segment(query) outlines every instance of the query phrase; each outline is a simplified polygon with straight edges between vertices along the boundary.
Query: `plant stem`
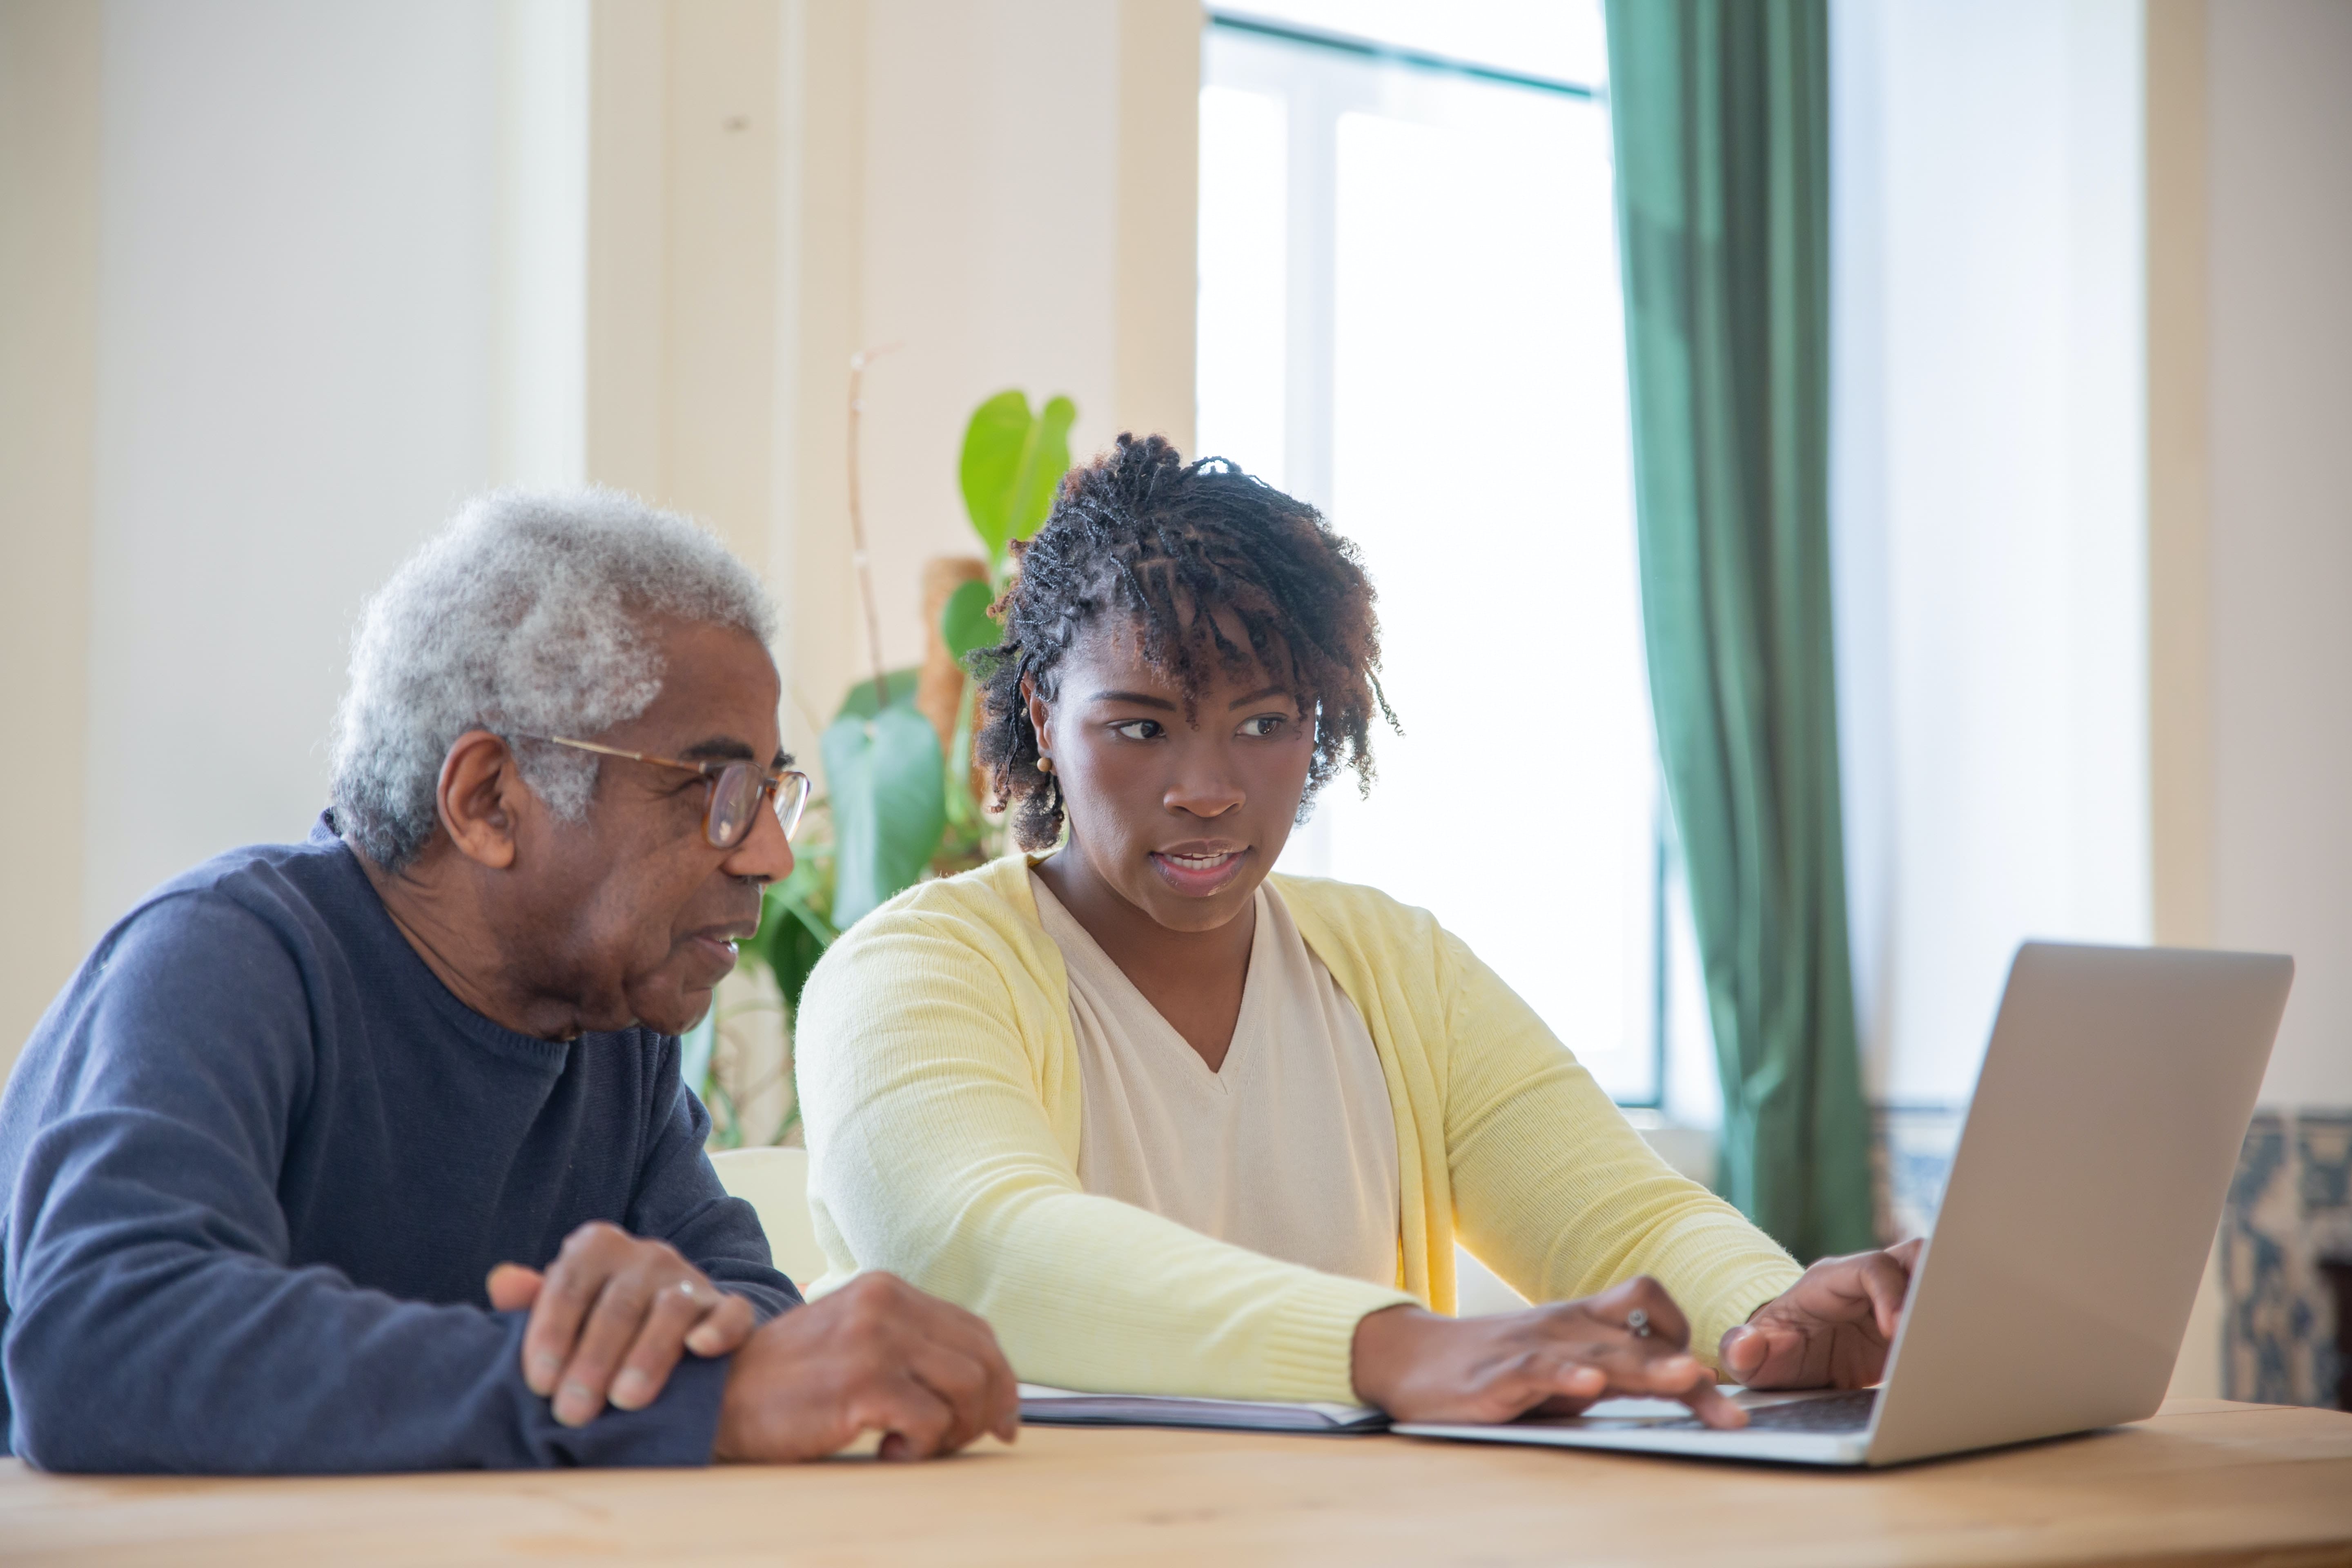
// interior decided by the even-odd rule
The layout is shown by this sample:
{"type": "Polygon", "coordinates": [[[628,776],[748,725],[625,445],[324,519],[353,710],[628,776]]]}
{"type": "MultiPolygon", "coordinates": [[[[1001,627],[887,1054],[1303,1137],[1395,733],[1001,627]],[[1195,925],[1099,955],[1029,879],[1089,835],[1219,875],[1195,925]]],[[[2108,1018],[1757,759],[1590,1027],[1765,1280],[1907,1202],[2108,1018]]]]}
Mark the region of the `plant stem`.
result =
{"type": "Polygon", "coordinates": [[[946,762],[945,791],[950,820],[959,830],[977,837],[980,810],[969,781],[971,768],[970,738],[973,717],[975,682],[967,675],[962,683],[946,762]]]}
{"type": "Polygon", "coordinates": [[[857,352],[851,356],[847,424],[848,466],[848,508],[854,547],[854,562],[858,577],[873,667],[877,714],[889,704],[870,562],[862,519],[861,468],[862,380],[865,370],[873,360],[898,346],[889,344],[857,352]]]}

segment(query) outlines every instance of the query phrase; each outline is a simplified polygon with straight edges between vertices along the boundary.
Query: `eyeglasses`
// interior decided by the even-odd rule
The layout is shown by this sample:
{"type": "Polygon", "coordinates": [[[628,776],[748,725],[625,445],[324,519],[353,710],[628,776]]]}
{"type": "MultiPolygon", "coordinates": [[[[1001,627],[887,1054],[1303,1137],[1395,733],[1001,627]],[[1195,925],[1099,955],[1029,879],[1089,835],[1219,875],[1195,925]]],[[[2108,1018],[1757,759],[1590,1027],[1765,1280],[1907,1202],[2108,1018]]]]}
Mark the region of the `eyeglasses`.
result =
{"type": "Polygon", "coordinates": [[[805,773],[792,770],[769,771],[747,760],[714,761],[686,761],[645,754],[563,737],[517,734],[512,737],[698,773],[710,784],[702,827],[709,845],[721,850],[736,848],[748,837],[762,798],[772,795],[775,813],[788,840],[795,829],[811,794],[811,780],[805,773]]]}

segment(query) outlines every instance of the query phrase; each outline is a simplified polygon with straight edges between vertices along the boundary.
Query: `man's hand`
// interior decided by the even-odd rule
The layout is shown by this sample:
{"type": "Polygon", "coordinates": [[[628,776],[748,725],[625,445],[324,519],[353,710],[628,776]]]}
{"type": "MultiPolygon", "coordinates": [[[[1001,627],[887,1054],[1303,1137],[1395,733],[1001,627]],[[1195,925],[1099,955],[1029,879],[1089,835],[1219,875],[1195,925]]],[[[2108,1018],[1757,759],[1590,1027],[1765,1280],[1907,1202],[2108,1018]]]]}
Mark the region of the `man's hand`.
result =
{"type": "Polygon", "coordinates": [[[534,1393],[552,1396],[552,1414],[566,1426],[583,1426],[610,1404],[623,1410],[642,1409],[657,1396],[684,1351],[708,1358],[732,1352],[749,1338],[756,1321],[750,1301],[720,1290],[667,1244],[633,1236],[601,1220],[573,1230],[545,1273],[504,1263],[490,1272],[487,1287],[494,1310],[531,1310],[520,1348],[524,1378],[534,1393]]]}
{"type": "Polygon", "coordinates": [[[1689,1325],[1668,1294],[1654,1279],[1643,1276],[1590,1298],[1507,1314],[1455,1320],[1406,1305],[1372,1312],[1359,1322],[1353,1343],[1353,1380],[1359,1397],[1401,1420],[1498,1423],[1532,1411],[1574,1415],[1603,1397],[1633,1395],[1680,1399],[1711,1427],[1744,1426],[1747,1415],[1717,1391],[1713,1373],[1687,1352],[1689,1325]]]}
{"type": "Polygon", "coordinates": [[[918,1459],[948,1454],[989,1431],[1009,1444],[1018,1436],[1018,1384],[984,1321],[887,1274],[868,1272],[814,1303],[786,1312],[756,1331],[735,1355],[725,1390],[713,1454],[714,1460],[803,1460],[830,1455],[870,1429],[884,1433],[879,1453],[884,1459],[918,1459]]]}
{"type": "Polygon", "coordinates": [[[1727,1331],[1720,1343],[1720,1360],[1724,1370],[1747,1386],[1759,1388],[1865,1387],[1881,1381],[1925,1239],[1916,1237],[1893,1248],[1823,1259],[1814,1264],[1790,1290],[1759,1309],[1746,1324],[1727,1331]]]}

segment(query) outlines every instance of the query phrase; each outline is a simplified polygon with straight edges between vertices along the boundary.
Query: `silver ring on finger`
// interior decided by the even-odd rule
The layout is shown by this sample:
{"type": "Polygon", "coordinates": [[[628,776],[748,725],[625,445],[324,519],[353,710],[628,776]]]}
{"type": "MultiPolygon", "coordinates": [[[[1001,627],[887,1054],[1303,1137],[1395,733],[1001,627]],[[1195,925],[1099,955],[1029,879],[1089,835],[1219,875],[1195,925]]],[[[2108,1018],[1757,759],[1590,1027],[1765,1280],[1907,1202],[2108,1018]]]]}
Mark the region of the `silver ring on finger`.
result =
{"type": "Polygon", "coordinates": [[[1643,1309],[1634,1308],[1629,1312],[1625,1327],[1637,1339],[1646,1339],[1653,1336],[1654,1331],[1648,1315],[1643,1309]]]}
{"type": "Polygon", "coordinates": [[[674,1288],[689,1301],[698,1306],[705,1305],[698,1283],[690,1279],[682,1279],[674,1288]]]}

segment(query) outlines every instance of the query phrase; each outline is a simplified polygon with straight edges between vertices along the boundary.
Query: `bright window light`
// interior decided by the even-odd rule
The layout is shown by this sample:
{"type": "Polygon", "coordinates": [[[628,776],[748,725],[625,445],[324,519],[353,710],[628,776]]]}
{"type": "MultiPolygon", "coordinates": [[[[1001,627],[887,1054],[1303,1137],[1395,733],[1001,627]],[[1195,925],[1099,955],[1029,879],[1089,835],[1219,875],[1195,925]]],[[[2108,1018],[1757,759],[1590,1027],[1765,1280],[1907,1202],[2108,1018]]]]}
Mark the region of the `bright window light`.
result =
{"type": "Polygon", "coordinates": [[[1285,482],[1286,105],[1281,98],[1212,86],[1202,91],[1201,106],[1201,164],[1203,185],[1216,189],[1217,200],[1203,204],[1200,216],[1197,385],[1199,451],[1230,458],[1279,489],[1285,482]]]}
{"type": "MultiPolygon", "coordinates": [[[[1200,450],[1225,456],[1322,507],[1359,547],[1381,593],[1387,690],[1405,731],[1376,738],[1380,780],[1369,801],[1336,783],[1284,857],[1284,869],[1372,884],[1435,913],[1528,1000],[1615,1096],[1692,1121],[1713,1121],[1712,1076],[1686,907],[1668,860],[1642,647],[1610,137],[1605,105],[1590,93],[1407,63],[1234,25],[1219,11],[1206,47],[1202,116],[1200,450]]],[[[1597,3],[1524,9],[1560,38],[1600,25],[1597,3]]],[[[1485,64],[1535,78],[1570,57],[1502,51],[1489,40],[1485,64]]],[[[1436,53],[1478,53],[1433,36],[1396,39],[1436,53]]],[[[1360,37],[1379,19],[1349,6],[1360,37]]]]}
{"type": "Polygon", "coordinates": [[[1372,41],[1477,66],[1597,86],[1606,79],[1605,35],[1600,4],[1570,0],[1240,0],[1237,4],[1213,7],[1220,16],[1372,41]]]}

